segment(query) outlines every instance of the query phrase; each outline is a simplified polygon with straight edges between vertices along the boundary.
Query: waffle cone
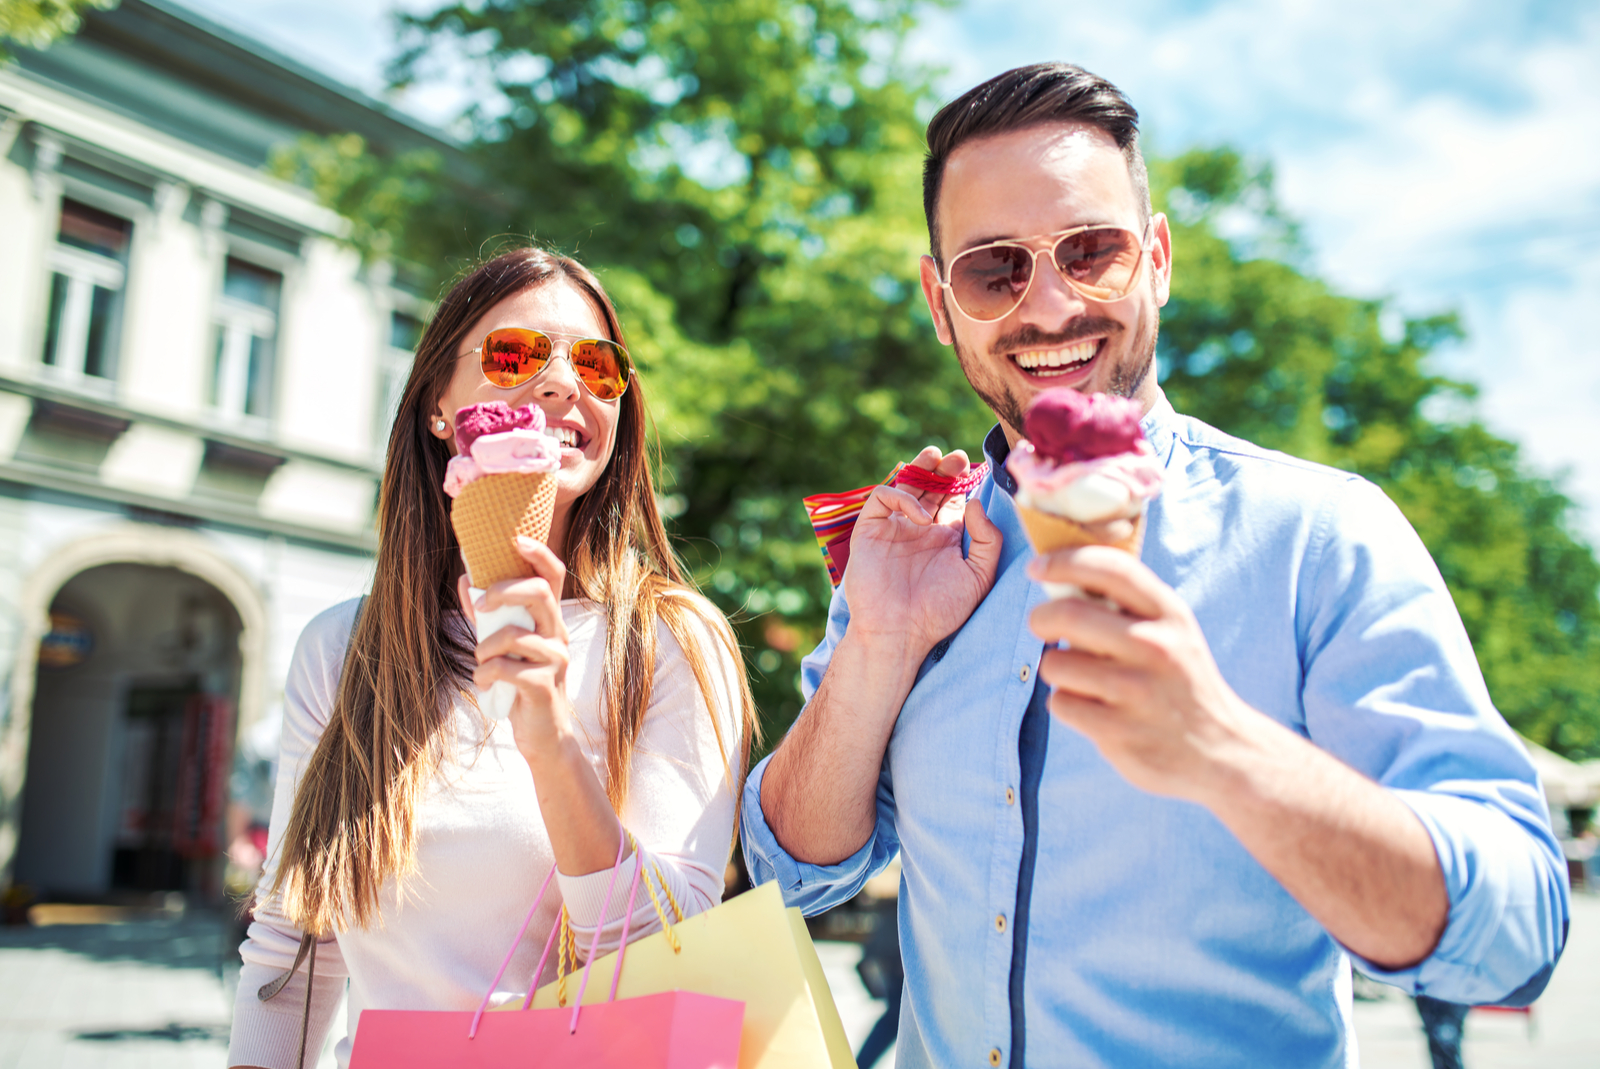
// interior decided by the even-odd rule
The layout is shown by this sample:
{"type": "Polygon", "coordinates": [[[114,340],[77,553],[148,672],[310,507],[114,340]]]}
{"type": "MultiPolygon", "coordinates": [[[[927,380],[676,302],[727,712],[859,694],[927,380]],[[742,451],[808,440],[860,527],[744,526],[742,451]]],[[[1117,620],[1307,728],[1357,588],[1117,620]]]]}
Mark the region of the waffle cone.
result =
{"type": "Polygon", "coordinates": [[[1135,518],[1117,519],[1091,524],[1080,523],[1061,516],[1018,504],[1018,513],[1036,553],[1040,554],[1083,545],[1109,545],[1122,549],[1138,558],[1141,552],[1145,526],[1145,515],[1143,509],[1135,518]]]}
{"type": "Polygon", "coordinates": [[[482,476],[468,484],[453,502],[450,519],[463,553],[471,584],[480,590],[505,580],[533,576],[533,568],[516,551],[514,540],[518,535],[546,543],[550,532],[556,491],[555,473],[533,474],[493,474],[482,476]]]}

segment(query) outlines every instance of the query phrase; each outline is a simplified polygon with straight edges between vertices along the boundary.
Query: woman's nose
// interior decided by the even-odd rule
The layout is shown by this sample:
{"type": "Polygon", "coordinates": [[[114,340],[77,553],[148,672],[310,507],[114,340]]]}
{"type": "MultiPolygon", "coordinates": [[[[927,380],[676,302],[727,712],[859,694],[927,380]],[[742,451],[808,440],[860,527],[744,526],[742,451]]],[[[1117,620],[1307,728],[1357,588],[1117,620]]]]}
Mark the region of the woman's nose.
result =
{"type": "Polygon", "coordinates": [[[535,393],[539,398],[556,399],[571,399],[576,397],[579,387],[579,383],[574,366],[571,361],[570,351],[564,351],[553,356],[543,375],[536,385],[535,393]]]}

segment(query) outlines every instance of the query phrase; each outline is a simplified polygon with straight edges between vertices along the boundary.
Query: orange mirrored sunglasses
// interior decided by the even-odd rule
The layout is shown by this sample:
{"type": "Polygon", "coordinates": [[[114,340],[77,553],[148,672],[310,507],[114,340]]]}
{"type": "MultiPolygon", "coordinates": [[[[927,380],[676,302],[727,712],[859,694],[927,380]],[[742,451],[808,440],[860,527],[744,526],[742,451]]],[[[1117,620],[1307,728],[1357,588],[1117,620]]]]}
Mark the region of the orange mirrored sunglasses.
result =
{"type": "Polygon", "coordinates": [[[614,400],[626,393],[633,370],[626,350],[614,342],[551,331],[526,328],[507,327],[491,331],[479,346],[466,355],[479,354],[483,374],[491,384],[500,388],[513,388],[521,385],[543,372],[549,365],[555,350],[554,337],[571,338],[566,357],[580,382],[594,396],[602,400],[614,400]]]}

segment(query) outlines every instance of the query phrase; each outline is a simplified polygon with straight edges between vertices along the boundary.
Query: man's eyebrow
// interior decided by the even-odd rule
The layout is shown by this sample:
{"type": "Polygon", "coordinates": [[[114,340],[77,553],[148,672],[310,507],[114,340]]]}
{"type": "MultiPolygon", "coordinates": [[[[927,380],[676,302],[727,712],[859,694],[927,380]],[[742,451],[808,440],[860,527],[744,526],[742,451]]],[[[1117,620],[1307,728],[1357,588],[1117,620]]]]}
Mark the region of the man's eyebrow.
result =
{"type": "Polygon", "coordinates": [[[1017,242],[1043,236],[1051,236],[1085,228],[1106,226],[1128,229],[1118,222],[1107,219],[1084,220],[1069,226],[1039,234],[1029,235],[1020,238],[1010,234],[1002,234],[979,237],[963,244],[957,249],[956,255],[975,248],[999,242],[1017,242]]]}

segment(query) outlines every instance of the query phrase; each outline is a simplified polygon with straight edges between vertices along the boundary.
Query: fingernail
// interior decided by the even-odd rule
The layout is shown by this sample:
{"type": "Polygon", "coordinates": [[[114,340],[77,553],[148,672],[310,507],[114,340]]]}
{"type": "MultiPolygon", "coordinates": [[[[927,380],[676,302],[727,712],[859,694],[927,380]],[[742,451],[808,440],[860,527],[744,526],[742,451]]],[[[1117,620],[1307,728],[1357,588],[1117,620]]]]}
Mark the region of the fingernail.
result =
{"type": "Polygon", "coordinates": [[[538,541],[526,536],[518,535],[515,540],[517,545],[523,549],[531,549],[539,545],[538,541]]]}

